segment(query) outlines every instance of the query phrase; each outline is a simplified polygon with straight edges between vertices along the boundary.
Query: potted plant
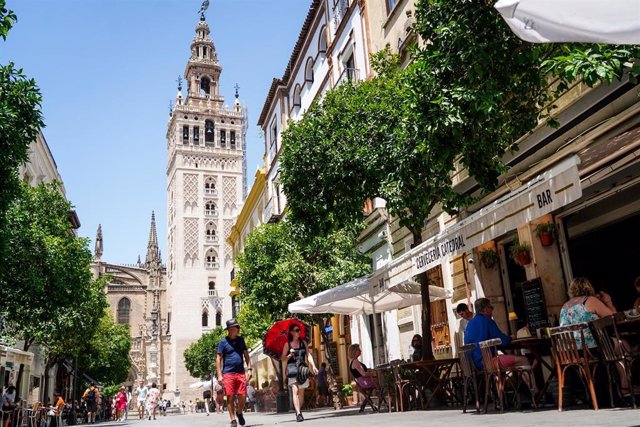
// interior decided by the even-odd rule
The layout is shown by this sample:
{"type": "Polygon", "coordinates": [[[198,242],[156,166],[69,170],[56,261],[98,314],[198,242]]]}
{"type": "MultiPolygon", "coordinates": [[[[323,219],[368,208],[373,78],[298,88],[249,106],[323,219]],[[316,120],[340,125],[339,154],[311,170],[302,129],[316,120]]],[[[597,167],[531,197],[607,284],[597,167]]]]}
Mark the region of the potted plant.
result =
{"type": "Polygon", "coordinates": [[[498,253],[493,249],[484,249],[479,254],[480,258],[485,268],[490,269],[497,265],[499,258],[498,253]]]}
{"type": "Polygon", "coordinates": [[[527,244],[515,243],[510,249],[511,257],[521,266],[527,265],[531,263],[530,250],[530,246],[527,244]]]}
{"type": "Polygon", "coordinates": [[[552,222],[546,222],[544,223],[540,223],[536,225],[534,230],[540,239],[542,246],[546,247],[552,245],[554,241],[554,235],[556,231],[556,225],[552,222]]]}
{"type": "Polygon", "coordinates": [[[341,390],[342,392],[345,397],[347,406],[352,406],[353,404],[353,388],[351,384],[344,384],[341,390]]]}

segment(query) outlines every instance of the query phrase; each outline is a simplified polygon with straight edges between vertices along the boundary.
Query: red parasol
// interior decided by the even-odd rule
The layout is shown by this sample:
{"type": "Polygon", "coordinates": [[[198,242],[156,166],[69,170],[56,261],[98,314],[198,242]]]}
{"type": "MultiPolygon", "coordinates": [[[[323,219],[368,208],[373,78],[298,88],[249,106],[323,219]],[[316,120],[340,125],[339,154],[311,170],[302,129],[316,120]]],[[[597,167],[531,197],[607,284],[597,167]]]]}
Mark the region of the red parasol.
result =
{"type": "Polygon", "coordinates": [[[280,360],[283,349],[287,343],[289,330],[290,325],[295,324],[300,327],[300,339],[308,342],[310,337],[310,328],[307,324],[297,319],[291,318],[275,322],[266,333],[263,339],[263,352],[273,358],[280,360]]]}

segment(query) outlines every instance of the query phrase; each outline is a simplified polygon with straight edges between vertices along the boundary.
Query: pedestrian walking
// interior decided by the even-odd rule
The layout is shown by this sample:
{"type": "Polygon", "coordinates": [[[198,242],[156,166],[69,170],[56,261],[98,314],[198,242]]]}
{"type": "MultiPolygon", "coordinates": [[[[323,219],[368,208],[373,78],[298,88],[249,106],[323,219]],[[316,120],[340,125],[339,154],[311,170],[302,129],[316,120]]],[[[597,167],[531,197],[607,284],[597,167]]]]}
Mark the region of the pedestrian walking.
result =
{"type": "Polygon", "coordinates": [[[242,426],[246,424],[243,413],[246,396],[246,388],[247,380],[251,379],[253,370],[251,366],[251,361],[245,341],[239,334],[240,326],[234,317],[226,322],[227,336],[221,340],[218,346],[216,361],[218,380],[222,383],[227,399],[227,404],[229,415],[231,420],[230,427],[236,427],[238,423],[242,426]],[[244,361],[247,365],[247,372],[245,375],[244,361]],[[237,395],[237,408],[236,408],[234,399],[237,395]]]}
{"type": "Polygon", "coordinates": [[[291,387],[294,406],[296,414],[296,421],[300,422],[305,421],[301,411],[304,402],[304,390],[309,387],[309,376],[301,380],[300,370],[306,367],[304,362],[308,363],[308,368],[313,375],[317,374],[317,370],[312,356],[307,350],[306,343],[300,337],[301,327],[295,323],[291,323],[288,329],[288,344],[284,346],[282,351],[281,360],[287,364],[288,384],[291,387]]]}
{"type": "Polygon", "coordinates": [[[96,416],[98,400],[99,400],[100,394],[95,382],[92,382],[89,387],[85,391],[82,397],[86,404],[87,412],[87,423],[91,424],[95,424],[95,420],[96,416]]]}
{"type": "Polygon", "coordinates": [[[223,412],[224,398],[224,389],[222,385],[215,376],[212,379],[212,387],[215,394],[216,412],[217,414],[221,414],[223,412]]]}
{"type": "Polygon", "coordinates": [[[325,406],[329,404],[330,400],[330,394],[327,381],[327,375],[326,364],[327,363],[323,362],[318,370],[317,377],[318,394],[317,399],[316,406],[325,406]]]}
{"type": "Polygon", "coordinates": [[[210,414],[210,407],[212,395],[213,385],[213,379],[214,375],[212,373],[212,380],[209,386],[203,392],[203,397],[205,409],[205,411],[208,417],[210,414]]]}
{"type": "Polygon", "coordinates": [[[116,395],[115,400],[116,420],[120,422],[124,420],[124,414],[127,403],[126,387],[122,386],[119,391],[116,395]]]}
{"type": "Polygon", "coordinates": [[[148,413],[148,419],[151,420],[151,418],[156,419],[156,412],[159,400],[160,400],[160,392],[155,382],[153,382],[149,390],[146,397],[146,401],[148,413]]]}
{"type": "Polygon", "coordinates": [[[128,413],[131,408],[130,406],[132,398],[132,395],[131,390],[128,386],[126,389],[127,398],[127,402],[124,415],[124,420],[127,421],[128,419],[128,413]]]}
{"type": "Polygon", "coordinates": [[[145,415],[145,405],[146,397],[149,389],[145,386],[143,379],[139,381],[139,386],[136,390],[136,402],[139,418],[141,421],[145,415]]]}

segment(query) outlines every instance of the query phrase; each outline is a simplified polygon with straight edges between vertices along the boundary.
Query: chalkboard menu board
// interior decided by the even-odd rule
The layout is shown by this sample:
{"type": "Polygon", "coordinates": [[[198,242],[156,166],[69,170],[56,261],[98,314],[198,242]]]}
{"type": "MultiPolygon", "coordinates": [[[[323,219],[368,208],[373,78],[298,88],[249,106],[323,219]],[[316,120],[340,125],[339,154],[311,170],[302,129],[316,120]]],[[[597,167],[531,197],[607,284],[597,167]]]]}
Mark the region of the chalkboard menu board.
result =
{"type": "Polygon", "coordinates": [[[329,354],[329,358],[328,361],[331,366],[332,369],[335,376],[339,376],[338,361],[337,347],[337,343],[333,342],[329,343],[329,344],[327,349],[329,354]]]}
{"type": "Polygon", "coordinates": [[[550,327],[549,323],[547,310],[542,285],[541,280],[537,278],[522,284],[523,296],[526,314],[530,331],[533,333],[539,328],[546,327],[550,327]]]}

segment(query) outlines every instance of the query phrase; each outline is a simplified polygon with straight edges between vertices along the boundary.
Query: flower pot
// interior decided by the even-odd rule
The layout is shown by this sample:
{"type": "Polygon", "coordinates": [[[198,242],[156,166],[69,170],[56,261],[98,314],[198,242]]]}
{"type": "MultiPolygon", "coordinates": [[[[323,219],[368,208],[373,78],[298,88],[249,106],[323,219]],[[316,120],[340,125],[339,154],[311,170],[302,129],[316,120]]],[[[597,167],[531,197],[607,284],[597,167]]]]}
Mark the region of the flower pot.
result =
{"type": "Polygon", "coordinates": [[[524,252],[518,252],[517,255],[517,261],[520,266],[524,266],[529,264],[531,263],[531,259],[529,254],[530,253],[522,251],[524,252]]]}
{"type": "Polygon", "coordinates": [[[354,405],[354,399],[353,395],[349,395],[351,396],[345,396],[346,403],[347,404],[345,405],[349,407],[354,405]]]}
{"type": "Polygon", "coordinates": [[[542,246],[547,247],[552,245],[554,241],[553,233],[551,232],[540,232],[538,235],[540,239],[542,246]]]}

